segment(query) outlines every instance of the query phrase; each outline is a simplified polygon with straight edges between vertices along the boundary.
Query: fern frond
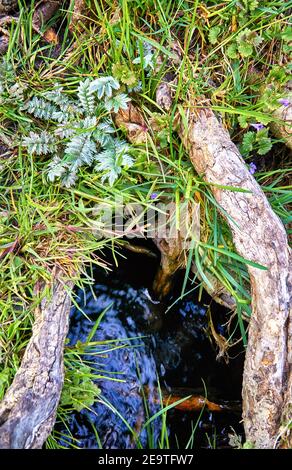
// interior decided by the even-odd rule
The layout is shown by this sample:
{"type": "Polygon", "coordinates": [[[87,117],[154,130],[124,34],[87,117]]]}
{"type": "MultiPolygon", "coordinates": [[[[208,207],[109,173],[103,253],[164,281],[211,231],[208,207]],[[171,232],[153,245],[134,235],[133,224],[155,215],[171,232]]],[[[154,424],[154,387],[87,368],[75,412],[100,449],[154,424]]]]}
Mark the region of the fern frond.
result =
{"type": "Polygon", "coordinates": [[[56,85],[55,85],[53,89],[49,91],[44,93],[42,96],[47,100],[53,103],[59,107],[62,112],[71,114],[73,113],[77,114],[81,111],[74,101],[69,99],[64,92],[62,87],[58,84],[56,85]]]}
{"type": "Polygon", "coordinates": [[[87,114],[91,115],[94,113],[95,109],[95,101],[94,92],[91,88],[91,86],[92,82],[88,78],[84,81],[80,82],[78,89],[78,97],[83,110],[87,114]]]}
{"type": "Polygon", "coordinates": [[[47,171],[47,177],[49,181],[53,182],[56,178],[60,178],[66,171],[67,170],[67,166],[65,162],[61,160],[60,156],[55,156],[51,162],[49,163],[47,171]]]}
{"type": "Polygon", "coordinates": [[[105,173],[102,177],[102,183],[107,179],[111,187],[113,184],[121,173],[123,167],[128,167],[132,166],[134,162],[131,156],[126,152],[130,149],[127,143],[118,139],[113,139],[111,145],[107,148],[96,155],[95,159],[98,163],[95,167],[95,171],[104,171],[105,173]]]}
{"type": "Polygon", "coordinates": [[[71,186],[75,185],[77,178],[77,173],[70,170],[68,170],[67,173],[64,174],[61,180],[62,186],[64,186],[68,188],[73,187],[71,186]]]}
{"type": "Polygon", "coordinates": [[[104,77],[100,77],[91,82],[90,86],[90,90],[94,93],[97,92],[97,95],[99,99],[100,99],[105,96],[110,98],[112,95],[112,91],[114,90],[118,90],[120,87],[119,83],[116,79],[111,76],[108,76],[104,77]]]}
{"type": "Polygon", "coordinates": [[[75,134],[76,134],[76,130],[79,126],[77,122],[72,122],[68,123],[64,123],[59,125],[54,131],[55,136],[59,138],[60,139],[67,139],[71,137],[75,134]]]}
{"type": "Polygon", "coordinates": [[[54,119],[54,115],[58,112],[58,110],[55,105],[52,104],[41,98],[35,96],[32,98],[26,103],[22,106],[21,110],[23,110],[31,114],[37,118],[45,120],[52,120],[54,119]]]}
{"type": "Polygon", "coordinates": [[[23,146],[27,148],[29,153],[38,155],[45,154],[54,153],[56,150],[56,142],[54,136],[46,131],[42,131],[40,134],[34,132],[30,132],[28,136],[23,139],[23,146]]]}
{"type": "Polygon", "coordinates": [[[87,130],[92,131],[95,129],[97,122],[97,120],[95,116],[88,116],[81,120],[79,124],[80,129],[89,129],[87,130]]]}
{"type": "Polygon", "coordinates": [[[108,119],[101,122],[97,125],[97,129],[101,130],[106,133],[109,134],[115,133],[115,129],[111,120],[108,119]]]}
{"type": "Polygon", "coordinates": [[[92,134],[94,139],[103,147],[106,147],[111,144],[112,140],[112,138],[111,134],[115,133],[115,130],[110,120],[106,120],[98,124],[92,134]]]}
{"type": "Polygon", "coordinates": [[[8,89],[9,97],[23,102],[24,100],[24,92],[26,88],[26,86],[20,83],[15,83],[8,89]]]}
{"type": "Polygon", "coordinates": [[[56,84],[53,89],[44,93],[43,96],[45,99],[57,105],[61,108],[63,109],[67,109],[70,104],[70,101],[68,97],[63,93],[63,89],[60,85],[56,84]]]}
{"type": "Polygon", "coordinates": [[[114,111],[112,112],[116,113],[121,109],[127,109],[127,103],[132,100],[125,94],[123,93],[114,96],[110,98],[105,101],[105,107],[109,112],[114,111]]]}
{"type": "Polygon", "coordinates": [[[93,160],[96,154],[97,154],[97,150],[95,142],[91,140],[87,134],[81,134],[73,137],[71,141],[67,145],[65,149],[65,156],[70,156],[70,160],[76,162],[80,166],[78,163],[85,163],[90,164],[93,160]]]}

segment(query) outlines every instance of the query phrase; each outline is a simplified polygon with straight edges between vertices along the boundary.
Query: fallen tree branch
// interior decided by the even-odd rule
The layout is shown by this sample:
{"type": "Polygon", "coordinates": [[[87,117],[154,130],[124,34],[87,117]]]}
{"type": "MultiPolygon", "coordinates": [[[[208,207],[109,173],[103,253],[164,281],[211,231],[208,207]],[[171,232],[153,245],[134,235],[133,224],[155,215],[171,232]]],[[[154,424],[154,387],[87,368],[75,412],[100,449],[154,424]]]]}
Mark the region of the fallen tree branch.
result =
{"type": "Polygon", "coordinates": [[[219,122],[210,109],[195,109],[195,104],[186,111],[187,129],[181,121],[180,135],[196,171],[209,183],[214,184],[212,191],[217,201],[224,211],[223,215],[226,219],[231,229],[235,246],[240,255],[267,268],[264,270],[248,265],[251,284],[252,298],[252,315],[249,327],[249,334],[243,378],[243,414],[246,439],[258,448],[271,448],[276,445],[285,401],[291,403],[291,391],[288,387],[289,359],[289,350],[291,346],[291,330],[289,312],[290,291],[289,270],[290,253],[285,230],[280,220],[273,211],[260,187],[249,172],[237,148],[232,142],[228,133],[219,122]],[[218,185],[241,188],[251,193],[220,189],[218,185]]]}
{"type": "Polygon", "coordinates": [[[153,292],[157,298],[162,299],[166,297],[170,293],[173,286],[174,276],[179,269],[183,268],[186,264],[185,252],[182,246],[182,240],[178,231],[176,238],[165,238],[155,237],[153,240],[161,254],[160,265],[156,273],[153,284],[153,292]]]}
{"type": "Polygon", "coordinates": [[[0,404],[0,448],[4,449],[13,448],[41,448],[51,431],[55,423],[56,411],[63,385],[64,374],[63,357],[64,342],[68,331],[68,321],[71,304],[70,293],[73,286],[72,280],[64,282],[56,276],[53,282],[52,299],[44,298],[41,302],[39,309],[35,313],[35,321],[32,331],[32,335],[19,368],[11,385],[0,404]]]}

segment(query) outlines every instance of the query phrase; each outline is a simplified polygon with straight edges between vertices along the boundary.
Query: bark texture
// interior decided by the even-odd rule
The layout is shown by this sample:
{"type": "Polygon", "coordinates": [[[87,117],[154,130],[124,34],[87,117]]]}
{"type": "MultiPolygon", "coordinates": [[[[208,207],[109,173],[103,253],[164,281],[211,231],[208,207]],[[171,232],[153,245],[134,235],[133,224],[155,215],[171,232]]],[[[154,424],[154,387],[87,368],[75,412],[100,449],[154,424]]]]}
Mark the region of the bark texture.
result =
{"type": "MultiPolygon", "coordinates": [[[[236,301],[235,299],[226,288],[216,277],[206,270],[204,273],[210,283],[208,285],[202,278],[199,273],[195,262],[192,262],[191,268],[192,272],[196,275],[201,282],[203,286],[206,291],[214,301],[223,306],[231,311],[235,311],[236,307],[236,301]]],[[[209,265],[211,264],[211,260],[205,260],[205,263],[209,265]]],[[[199,250],[200,254],[204,255],[203,250],[199,250]]]]}
{"type": "Polygon", "coordinates": [[[220,205],[228,215],[226,219],[231,229],[236,249],[241,256],[265,266],[268,270],[262,270],[248,265],[252,294],[252,315],[249,327],[249,336],[243,378],[243,414],[246,439],[258,448],[271,448],[276,446],[282,415],[291,420],[291,411],[288,406],[291,401],[291,390],[288,386],[291,361],[291,311],[289,315],[291,288],[291,277],[289,280],[289,263],[291,259],[285,230],[280,220],[273,211],[260,187],[250,173],[236,147],[232,142],[228,133],[219,122],[211,110],[203,109],[195,111],[190,108],[187,112],[188,129],[184,129],[181,124],[180,134],[185,146],[189,152],[191,160],[197,172],[202,175],[207,182],[221,185],[247,189],[250,193],[235,192],[213,187],[214,196],[220,205]]]}
{"type": "Polygon", "coordinates": [[[179,233],[176,238],[154,238],[153,240],[160,251],[161,255],[160,265],[156,273],[153,283],[153,292],[157,298],[162,299],[166,297],[170,292],[173,286],[175,273],[180,269],[185,266],[185,253],[182,245],[182,241],[179,233]]]}
{"type": "Polygon", "coordinates": [[[64,376],[63,356],[64,342],[67,335],[69,314],[71,305],[70,292],[73,286],[71,280],[65,283],[56,278],[54,281],[52,299],[42,299],[39,309],[35,313],[35,321],[32,331],[32,336],[27,347],[20,367],[16,374],[12,384],[0,404],[0,449],[14,449],[23,448],[28,449],[41,448],[52,429],[55,421],[57,407],[62,389],[64,376]]]}

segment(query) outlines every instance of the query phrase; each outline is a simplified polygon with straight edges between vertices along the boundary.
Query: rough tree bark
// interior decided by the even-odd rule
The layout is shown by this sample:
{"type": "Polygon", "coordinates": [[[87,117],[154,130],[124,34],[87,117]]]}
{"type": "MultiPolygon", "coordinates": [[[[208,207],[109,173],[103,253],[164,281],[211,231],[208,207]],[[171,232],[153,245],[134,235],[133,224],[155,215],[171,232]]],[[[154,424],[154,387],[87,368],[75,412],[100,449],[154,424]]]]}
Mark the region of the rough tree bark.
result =
{"type": "Polygon", "coordinates": [[[69,314],[71,305],[70,292],[73,286],[71,281],[63,282],[60,278],[54,277],[51,299],[44,298],[35,314],[35,321],[32,331],[32,336],[27,347],[19,369],[16,374],[12,384],[5,395],[3,400],[0,404],[0,449],[10,448],[40,448],[50,433],[55,422],[56,411],[63,385],[64,374],[63,357],[64,342],[67,335],[69,314]]]}
{"type": "Polygon", "coordinates": [[[156,297],[163,300],[170,292],[173,286],[174,278],[175,275],[178,270],[185,266],[186,262],[186,256],[182,245],[182,241],[179,232],[177,238],[160,238],[158,237],[154,238],[154,242],[160,251],[161,255],[160,265],[156,273],[153,283],[153,290],[156,297]]]}
{"type": "Polygon", "coordinates": [[[258,448],[273,448],[276,444],[281,422],[281,415],[291,420],[291,410],[288,405],[291,401],[291,373],[291,317],[289,311],[291,284],[289,277],[289,263],[291,256],[284,227],[273,211],[260,187],[249,172],[237,148],[232,142],[228,133],[219,122],[212,111],[208,109],[196,109],[194,105],[186,111],[188,126],[186,130],[181,122],[180,134],[183,142],[189,152],[190,158],[196,170],[208,183],[246,189],[251,193],[235,192],[213,187],[214,197],[229,217],[226,219],[231,229],[235,246],[239,254],[245,258],[267,267],[266,271],[248,265],[251,284],[252,298],[252,315],[249,327],[249,334],[243,378],[243,414],[246,439],[258,448]]]}

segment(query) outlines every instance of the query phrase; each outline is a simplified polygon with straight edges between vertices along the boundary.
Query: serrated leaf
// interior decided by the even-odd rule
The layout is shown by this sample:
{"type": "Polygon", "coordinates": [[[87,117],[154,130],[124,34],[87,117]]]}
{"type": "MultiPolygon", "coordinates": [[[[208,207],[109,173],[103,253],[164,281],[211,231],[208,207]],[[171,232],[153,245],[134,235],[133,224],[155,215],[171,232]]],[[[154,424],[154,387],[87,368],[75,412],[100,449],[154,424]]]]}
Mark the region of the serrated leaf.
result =
{"type": "Polygon", "coordinates": [[[220,34],[221,30],[220,26],[216,26],[211,28],[210,29],[208,35],[209,42],[213,45],[215,45],[217,43],[219,34],[220,34]]]}
{"type": "Polygon", "coordinates": [[[256,133],[254,132],[249,131],[245,133],[242,141],[241,148],[242,153],[247,154],[251,152],[253,148],[254,143],[256,138],[256,133]]]}
{"type": "Polygon", "coordinates": [[[243,115],[239,115],[238,118],[238,122],[240,126],[240,127],[244,129],[248,127],[248,124],[247,117],[243,115]]]}
{"type": "Polygon", "coordinates": [[[82,107],[85,112],[89,114],[94,114],[95,104],[94,94],[91,88],[92,83],[88,77],[85,81],[80,82],[78,89],[78,97],[82,107]]]}
{"type": "Polygon", "coordinates": [[[229,58],[234,59],[238,57],[237,43],[231,43],[228,47],[226,51],[226,53],[229,58]]]}
{"type": "Polygon", "coordinates": [[[281,36],[283,40],[283,41],[288,42],[288,43],[292,41],[292,28],[291,26],[287,26],[283,32],[282,32],[281,36]]]}
{"type": "Polygon", "coordinates": [[[238,44],[238,51],[242,57],[248,57],[252,55],[253,53],[253,48],[252,44],[250,44],[246,42],[242,42],[238,44]]]}
{"type": "Polygon", "coordinates": [[[270,151],[272,147],[272,143],[270,138],[267,137],[260,140],[259,145],[259,149],[258,147],[257,153],[260,155],[264,155],[270,151]]]}

